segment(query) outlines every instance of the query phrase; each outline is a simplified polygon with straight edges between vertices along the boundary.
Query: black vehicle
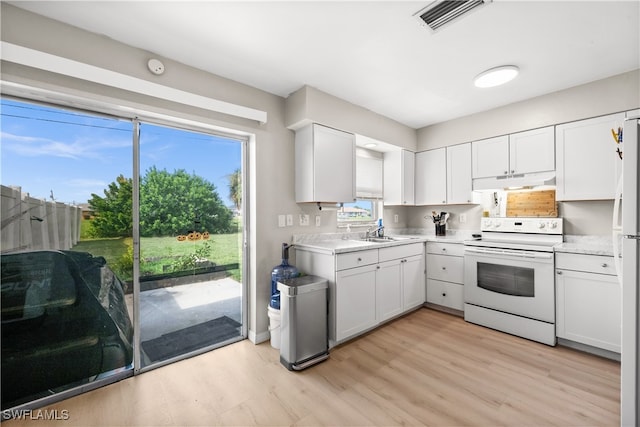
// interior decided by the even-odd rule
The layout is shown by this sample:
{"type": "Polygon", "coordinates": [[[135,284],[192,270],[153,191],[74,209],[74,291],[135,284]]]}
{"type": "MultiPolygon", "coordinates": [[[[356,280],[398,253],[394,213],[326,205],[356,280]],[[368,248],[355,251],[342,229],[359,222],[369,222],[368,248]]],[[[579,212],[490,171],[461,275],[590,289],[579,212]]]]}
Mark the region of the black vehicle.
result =
{"type": "Polygon", "coordinates": [[[104,258],[81,252],[48,250],[1,255],[1,366],[2,410],[97,379],[111,372],[131,368],[133,353],[133,329],[125,302],[123,284],[107,265],[104,258]]]}

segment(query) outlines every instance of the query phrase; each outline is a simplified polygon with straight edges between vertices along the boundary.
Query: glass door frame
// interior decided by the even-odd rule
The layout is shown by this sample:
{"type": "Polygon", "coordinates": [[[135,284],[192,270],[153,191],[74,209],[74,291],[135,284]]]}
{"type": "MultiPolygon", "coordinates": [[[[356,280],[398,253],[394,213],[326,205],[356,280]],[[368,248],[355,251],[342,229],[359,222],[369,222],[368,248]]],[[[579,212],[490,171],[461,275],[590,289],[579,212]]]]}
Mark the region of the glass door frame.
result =
{"type": "MultiPolygon", "coordinates": [[[[55,90],[1,80],[1,97],[18,101],[39,104],[56,108],[72,109],[85,114],[109,117],[120,120],[128,120],[134,123],[133,140],[133,182],[139,182],[139,120],[152,123],[234,139],[242,144],[241,152],[242,200],[241,210],[242,220],[242,266],[241,301],[242,323],[240,340],[248,338],[250,261],[249,235],[250,231],[250,194],[249,181],[250,171],[249,144],[256,136],[248,132],[226,128],[190,119],[180,118],[180,112],[174,116],[145,110],[143,106],[135,108],[102,101],[86,96],[74,95],[55,90]]],[[[38,408],[64,400],[168,364],[212,350],[219,347],[214,345],[169,361],[140,369],[139,290],[139,256],[140,252],[139,223],[139,185],[134,185],[133,215],[134,273],[134,318],[132,322],[134,326],[134,364],[133,368],[93,382],[62,391],[56,394],[22,404],[4,411],[9,414],[38,408]]]]}
{"type": "Polygon", "coordinates": [[[198,132],[208,135],[213,135],[235,140],[241,145],[241,162],[242,194],[241,213],[242,219],[241,268],[242,272],[241,295],[241,316],[242,320],[241,333],[238,341],[246,339],[248,334],[248,290],[249,286],[248,249],[248,229],[249,221],[248,214],[249,190],[247,186],[249,169],[248,149],[249,135],[225,133],[203,124],[194,124],[183,126],[179,123],[168,120],[161,120],[138,117],[133,117],[133,123],[133,202],[133,273],[134,317],[133,321],[134,329],[134,375],[142,373],[182,360],[208,352],[225,345],[215,344],[169,359],[157,362],[143,367],[141,359],[142,344],[140,314],[140,228],[139,224],[140,192],[140,124],[142,122],[154,125],[165,126],[192,132],[198,132]]]}

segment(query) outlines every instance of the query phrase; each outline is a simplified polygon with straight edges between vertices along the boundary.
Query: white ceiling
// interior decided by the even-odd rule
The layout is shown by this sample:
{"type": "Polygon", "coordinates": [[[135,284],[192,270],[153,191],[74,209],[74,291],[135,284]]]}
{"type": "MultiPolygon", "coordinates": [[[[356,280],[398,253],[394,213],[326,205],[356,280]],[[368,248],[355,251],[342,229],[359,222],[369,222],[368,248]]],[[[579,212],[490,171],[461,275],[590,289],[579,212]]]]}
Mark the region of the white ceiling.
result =
{"type": "Polygon", "coordinates": [[[52,18],[189,65],[285,97],[305,84],[416,128],[467,115],[640,68],[640,1],[533,1],[495,0],[435,32],[422,26],[414,15],[433,0],[416,2],[390,1],[257,1],[199,1],[121,2],[73,1],[9,2],[18,7],[52,18]],[[474,88],[472,78],[486,69],[505,64],[518,65],[522,72],[517,79],[501,87],[489,89],[474,88]]]}

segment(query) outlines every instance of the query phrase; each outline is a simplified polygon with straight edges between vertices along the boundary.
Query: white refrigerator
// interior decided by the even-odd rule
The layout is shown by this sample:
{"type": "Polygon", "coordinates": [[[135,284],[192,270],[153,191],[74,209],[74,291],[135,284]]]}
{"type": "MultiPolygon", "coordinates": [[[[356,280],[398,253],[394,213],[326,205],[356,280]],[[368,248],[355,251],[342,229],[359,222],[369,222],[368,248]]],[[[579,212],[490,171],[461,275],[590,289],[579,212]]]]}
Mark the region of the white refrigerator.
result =
{"type": "Polygon", "coordinates": [[[638,361],[640,353],[638,348],[640,327],[639,321],[639,283],[640,227],[638,214],[640,195],[640,186],[638,181],[639,155],[638,145],[639,141],[640,119],[636,118],[626,120],[624,124],[622,149],[623,153],[622,192],[622,227],[621,231],[622,253],[622,326],[621,381],[621,426],[640,426],[640,420],[638,412],[640,395],[639,378],[640,369],[638,361]]]}

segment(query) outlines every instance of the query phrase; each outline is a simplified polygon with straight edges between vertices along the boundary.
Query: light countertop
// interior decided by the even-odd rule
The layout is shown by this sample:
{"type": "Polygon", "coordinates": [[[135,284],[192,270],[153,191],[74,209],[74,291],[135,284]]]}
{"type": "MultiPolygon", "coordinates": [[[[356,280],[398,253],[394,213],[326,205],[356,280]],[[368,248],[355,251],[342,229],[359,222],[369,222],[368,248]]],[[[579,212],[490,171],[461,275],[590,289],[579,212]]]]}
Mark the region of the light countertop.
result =
{"type": "MultiPolygon", "coordinates": [[[[611,236],[587,236],[565,235],[563,243],[559,244],[554,247],[555,252],[562,253],[573,253],[593,255],[614,256],[613,245],[613,241],[611,236]]],[[[615,243],[618,244],[618,248],[620,248],[620,241],[615,243]]]]}
{"type": "MultiPolygon", "coordinates": [[[[447,230],[447,236],[437,236],[422,229],[401,229],[387,231],[386,235],[399,239],[381,242],[362,241],[363,233],[354,232],[348,233],[330,233],[293,235],[294,247],[299,249],[330,254],[335,254],[403,245],[411,243],[428,242],[439,242],[461,244],[466,240],[470,240],[472,232],[467,230],[447,230]]],[[[564,242],[554,246],[555,252],[562,253],[571,253],[606,256],[614,256],[612,238],[608,236],[590,236],[564,235],[564,242]]],[[[618,249],[621,241],[617,241],[618,249]]]]}
{"type": "Polygon", "coordinates": [[[435,236],[435,234],[421,234],[419,230],[406,229],[408,230],[401,230],[387,231],[384,235],[398,239],[382,242],[366,241],[360,240],[364,237],[362,233],[329,233],[317,234],[295,235],[293,239],[294,247],[298,249],[329,254],[335,254],[397,246],[414,243],[435,242],[441,242],[461,244],[466,240],[471,239],[471,232],[457,232],[451,229],[446,236],[435,236]]]}

